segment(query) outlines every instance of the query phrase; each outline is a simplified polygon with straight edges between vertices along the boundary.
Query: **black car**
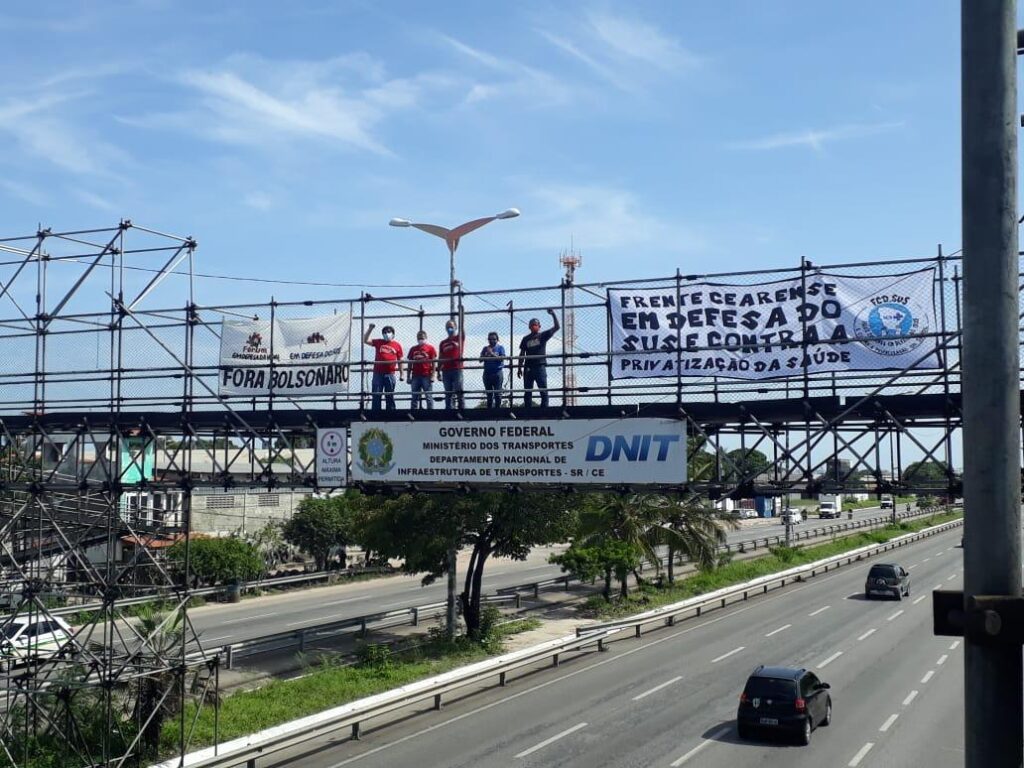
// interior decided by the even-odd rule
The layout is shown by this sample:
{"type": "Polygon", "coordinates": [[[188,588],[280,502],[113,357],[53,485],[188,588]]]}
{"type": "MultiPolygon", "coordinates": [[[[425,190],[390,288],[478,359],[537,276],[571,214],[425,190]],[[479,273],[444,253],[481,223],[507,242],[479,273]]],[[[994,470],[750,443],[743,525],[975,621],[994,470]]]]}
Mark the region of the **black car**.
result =
{"type": "Polygon", "coordinates": [[[910,595],[910,576],[907,570],[896,564],[880,564],[872,565],[867,576],[865,584],[865,596],[869,599],[875,596],[891,596],[899,600],[910,595]]]}
{"type": "Polygon", "coordinates": [[[776,731],[795,735],[801,744],[810,744],[812,730],[820,725],[828,726],[832,719],[832,704],[827,683],[821,682],[813,672],[803,669],[762,665],[756,668],[749,677],[741,695],[737,715],[737,726],[738,736],[743,739],[751,738],[757,730],[776,731]]]}

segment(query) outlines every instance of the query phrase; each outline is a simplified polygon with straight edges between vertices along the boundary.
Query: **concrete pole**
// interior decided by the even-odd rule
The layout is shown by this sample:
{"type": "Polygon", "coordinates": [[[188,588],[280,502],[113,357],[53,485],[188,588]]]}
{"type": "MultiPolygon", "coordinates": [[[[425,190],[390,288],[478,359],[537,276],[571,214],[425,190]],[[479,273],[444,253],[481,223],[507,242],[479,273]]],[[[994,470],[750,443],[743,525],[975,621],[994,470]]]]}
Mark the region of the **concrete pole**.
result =
{"type": "MultiPolygon", "coordinates": [[[[1021,596],[1020,431],[1018,320],[1018,241],[1016,187],[1016,0],[962,0],[962,182],[964,274],[963,365],[964,444],[972,447],[964,453],[965,531],[964,599],[972,595],[1021,596]]],[[[1022,647],[984,645],[965,638],[965,720],[966,768],[1020,768],[1023,758],[1022,647]]]]}

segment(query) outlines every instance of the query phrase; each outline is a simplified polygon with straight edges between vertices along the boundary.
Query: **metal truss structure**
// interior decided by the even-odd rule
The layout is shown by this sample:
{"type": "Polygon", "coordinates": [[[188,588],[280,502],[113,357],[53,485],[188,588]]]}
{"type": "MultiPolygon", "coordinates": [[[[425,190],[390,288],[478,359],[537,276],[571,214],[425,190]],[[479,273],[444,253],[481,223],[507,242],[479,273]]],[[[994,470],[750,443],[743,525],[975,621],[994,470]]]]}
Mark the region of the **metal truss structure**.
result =
{"type": "MultiPolygon", "coordinates": [[[[356,343],[370,323],[391,325],[410,344],[419,328],[439,336],[448,312],[448,294],[382,297],[366,294],[341,300],[206,306],[195,297],[194,241],[123,222],[114,227],[0,239],[0,334],[0,593],[11,596],[0,617],[0,637],[19,622],[52,623],[74,611],[72,639],[56,650],[31,641],[18,661],[0,668],[0,765],[124,765],[152,755],[185,753],[206,701],[216,701],[217,658],[206,654],[188,619],[191,491],[199,487],[317,487],[310,446],[317,427],[345,426],[355,421],[429,419],[628,418],[639,415],[686,419],[691,437],[690,475],[685,484],[663,490],[712,498],[852,491],[960,496],[960,269],[957,255],[821,266],[804,261],[795,268],[717,275],[694,275],[496,291],[460,291],[470,352],[482,347],[488,331],[499,331],[507,348],[524,332],[529,317],[570,311],[575,339],[567,351],[553,338],[549,350],[551,406],[523,408],[517,379],[509,377],[501,409],[483,409],[479,359],[466,359],[466,405],[462,411],[411,410],[402,391],[395,411],[370,410],[371,361],[361,343],[346,366],[347,386],[335,394],[302,396],[284,390],[246,399],[219,395],[221,321],[225,319],[290,318],[349,313],[356,343]],[[747,285],[814,274],[880,275],[934,266],[938,327],[927,332],[938,341],[943,366],[937,369],[808,375],[753,382],[719,376],[613,379],[606,288],[644,286],[678,292],[699,279],[747,285]],[[180,493],[183,502],[177,510],[127,507],[127,491],[180,493]],[[159,599],[160,613],[140,612],[138,605],[159,599]],[[168,558],[165,550],[176,543],[180,557],[168,558]],[[923,463],[933,472],[907,472],[923,463]]],[[[409,484],[393,491],[470,491],[409,484]]],[[[810,355],[830,342],[803,342],[801,352],[810,355]]]]}

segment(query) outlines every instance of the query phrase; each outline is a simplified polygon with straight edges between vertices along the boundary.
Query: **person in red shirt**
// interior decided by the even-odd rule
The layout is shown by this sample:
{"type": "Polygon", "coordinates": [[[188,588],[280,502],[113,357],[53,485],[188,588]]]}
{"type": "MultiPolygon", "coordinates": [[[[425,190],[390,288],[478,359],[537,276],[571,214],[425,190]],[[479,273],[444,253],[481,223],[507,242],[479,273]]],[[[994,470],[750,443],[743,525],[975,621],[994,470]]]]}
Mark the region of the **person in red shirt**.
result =
{"type": "Polygon", "coordinates": [[[414,410],[419,409],[421,396],[425,402],[426,409],[433,409],[432,385],[437,359],[437,352],[433,346],[427,342],[427,333],[421,329],[417,334],[417,344],[410,348],[407,355],[408,363],[407,376],[411,386],[412,398],[410,407],[414,410]]]}
{"type": "Polygon", "coordinates": [[[387,410],[395,410],[394,394],[396,383],[396,372],[399,379],[405,381],[401,365],[403,350],[401,344],[395,340],[395,332],[393,326],[383,326],[382,337],[378,339],[370,339],[376,324],[369,323],[363,338],[365,344],[375,348],[375,360],[371,383],[372,401],[371,410],[379,410],[381,406],[381,393],[384,393],[387,410]]]}
{"type": "Polygon", "coordinates": [[[460,409],[464,407],[464,392],[463,371],[464,363],[463,350],[465,341],[464,328],[464,315],[461,306],[458,324],[454,318],[446,322],[445,326],[446,338],[439,343],[438,366],[445,393],[445,409],[460,409]]]}

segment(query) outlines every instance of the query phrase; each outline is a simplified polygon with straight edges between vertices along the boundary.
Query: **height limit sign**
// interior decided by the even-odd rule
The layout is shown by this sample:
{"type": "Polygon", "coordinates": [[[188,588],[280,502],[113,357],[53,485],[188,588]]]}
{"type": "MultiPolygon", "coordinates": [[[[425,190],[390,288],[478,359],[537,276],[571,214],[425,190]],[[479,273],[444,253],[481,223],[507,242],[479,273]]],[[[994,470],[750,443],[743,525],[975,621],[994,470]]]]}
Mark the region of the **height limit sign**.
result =
{"type": "Polygon", "coordinates": [[[345,485],[347,476],[347,430],[343,428],[317,428],[316,455],[316,480],[318,488],[337,488],[345,485]]]}

